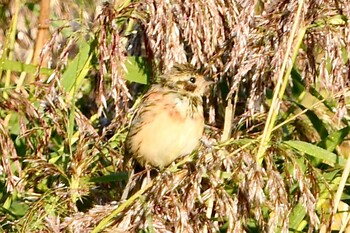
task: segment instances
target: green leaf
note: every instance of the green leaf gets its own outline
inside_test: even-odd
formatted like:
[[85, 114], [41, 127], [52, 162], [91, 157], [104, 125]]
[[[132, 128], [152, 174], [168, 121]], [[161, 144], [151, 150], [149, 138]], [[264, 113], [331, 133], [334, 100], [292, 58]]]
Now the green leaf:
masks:
[[344, 46], [342, 46], [341, 49], [341, 56], [343, 60], [344, 64], [346, 64], [349, 60], [349, 55], [346, 47]]
[[346, 23], [346, 17], [342, 15], [336, 15], [327, 19], [327, 23], [334, 26], [345, 25]]
[[79, 52], [73, 60], [68, 66], [66, 70], [63, 74], [61, 80], [61, 84], [63, 87], [67, 92], [71, 92], [74, 86], [78, 88], [81, 82], [88, 72], [90, 67], [90, 61], [92, 57], [90, 53], [90, 44], [82, 40]]
[[[313, 126], [317, 131], [321, 138], [322, 139], [326, 138], [328, 136], [328, 132], [322, 121], [313, 111], [309, 110], [305, 113], [311, 122]], [[296, 103], [300, 109], [304, 110], [306, 109], [303, 105]]]
[[294, 96], [300, 100], [301, 100], [305, 93], [305, 85], [300, 74], [296, 68], [293, 68], [291, 72], [292, 81], [293, 83], [292, 92]]
[[125, 65], [128, 71], [126, 75], [126, 79], [130, 81], [135, 82], [142, 84], [146, 84], [149, 82], [151, 71], [150, 73], [150, 68], [146, 61], [146, 59], [142, 57], [138, 57], [130, 56], [126, 60]]
[[29, 208], [29, 207], [25, 202], [19, 201], [14, 201], [11, 206], [10, 210], [12, 213], [13, 214], [19, 217], [24, 216], [25, 214]]
[[289, 227], [292, 231], [297, 231], [300, 225], [304, 219], [306, 215], [306, 211], [304, 207], [300, 204], [297, 204], [293, 209], [290, 216], [289, 221]]
[[60, 158], [61, 160], [62, 155], [56, 154], [57, 153], [53, 154], [53, 157], [49, 159], [49, 161], [48, 162], [52, 164], [55, 164]]
[[11, 207], [12, 201], [12, 196], [10, 196], [12, 195], [8, 196], [6, 200], [3, 204], [2, 207], [6, 209], [9, 209]]
[[35, 74], [38, 70], [40, 74], [45, 75], [51, 75], [53, 72], [53, 70], [48, 68], [41, 67], [39, 71], [38, 68], [38, 66], [30, 64], [25, 64], [21, 62], [15, 61], [6, 60], [2, 60], [1, 62], [0, 60], [0, 69], [13, 71], [18, 72], [24, 72], [30, 74]]
[[119, 172], [119, 173], [102, 176], [94, 177], [89, 178], [89, 182], [98, 183], [107, 183], [114, 182], [123, 181], [127, 180], [128, 176], [128, 173], [126, 172]]
[[320, 159], [326, 163], [331, 165], [335, 164], [343, 166], [345, 166], [346, 160], [338, 156], [337, 155], [322, 148], [313, 144], [301, 141], [285, 141], [283, 143], [303, 153], [305, 153], [316, 158]]
[[[19, 116], [17, 112], [13, 112], [10, 116], [10, 120], [9, 121], [8, 126], [7, 126], [11, 134], [16, 135], [20, 135], [20, 123]], [[24, 119], [26, 124], [28, 122], [27, 119]]]
[[319, 144], [317, 145], [329, 151], [334, 151], [335, 148], [342, 143], [347, 135], [349, 135], [350, 129], [350, 127], [349, 126], [332, 133], [323, 139]]
[[318, 99], [318, 100], [323, 101], [323, 103], [332, 113], [334, 107], [331, 102], [328, 101], [324, 99], [324, 98], [315, 88], [311, 86], [309, 90], [311, 95]]

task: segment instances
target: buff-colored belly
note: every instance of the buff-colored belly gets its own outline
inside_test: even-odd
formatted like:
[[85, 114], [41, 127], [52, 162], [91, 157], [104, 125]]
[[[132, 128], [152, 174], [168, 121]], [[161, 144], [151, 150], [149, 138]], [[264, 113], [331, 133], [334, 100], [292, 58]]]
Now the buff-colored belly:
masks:
[[158, 104], [157, 106], [152, 106], [152, 110], [146, 111], [143, 117], [145, 123], [133, 137], [132, 148], [138, 148], [133, 155], [142, 165], [149, 164], [156, 167], [163, 167], [168, 165], [177, 158], [183, 155], [189, 154], [199, 146], [201, 137], [203, 133], [204, 125], [203, 110], [201, 105], [194, 111], [190, 107], [188, 101], [176, 100], [170, 109], [165, 110], [165, 105]]

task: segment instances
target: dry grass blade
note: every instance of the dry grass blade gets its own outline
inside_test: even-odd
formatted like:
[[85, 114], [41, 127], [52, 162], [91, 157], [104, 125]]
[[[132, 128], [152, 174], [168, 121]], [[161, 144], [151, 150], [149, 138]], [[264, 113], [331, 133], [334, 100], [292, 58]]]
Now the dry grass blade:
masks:
[[[39, 6], [37, 1], [24, 2], [4, 0], [0, 7], [0, 41], [8, 41], [2, 48], [0, 67], [2, 73], [0, 87], [1, 94], [0, 101], [0, 152], [2, 156], [0, 171], [1, 202], [0, 217], [1, 231], [56, 232], [62, 231], [77, 232], [91, 231], [130, 232], [144, 231], [155, 232], [272, 232], [338, 230], [331, 222], [342, 213], [336, 209], [339, 202], [345, 210], [350, 208], [344, 198], [350, 193], [346, 185], [349, 167], [332, 167], [315, 153], [290, 147], [285, 142], [289, 140], [299, 141], [336, 158], [344, 159], [343, 152], [348, 150], [349, 128], [348, 104], [350, 33], [349, 27], [350, 1], [301, 0], [297, 1], [200, 0], [186, 1], [179, 0], [113, 1], [52, 1], [49, 27], [52, 37], [41, 52], [39, 69], [44, 68], [45, 61], [53, 74], [49, 77], [34, 76], [36, 83], [28, 83], [24, 73], [28, 73], [23, 61], [29, 61], [33, 53], [38, 25]], [[126, 180], [123, 168], [124, 142], [133, 110], [132, 105], [147, 88], [131, 82], [130, 74], [134, 67], [136, 79], [148, 68], [155, 79], [158, 73], [166, 72], [176, 63], [189, 63], [216, 79], [217, 84], [204, 106], [209, 112], [209, 122], [201, 148], [159, 173], [149, 185], [124, 202], [121, 198]], [[86, 55], [82, 67], [77, 65], [82, 54]], [[22, 67], [12, 70], [15, 63]]]
[[[7, 182], [6, 186], [8, 192], [13, 192], [14, 190], [23, 191], [23, 187], [20, 183], [20, 179], [22, 179], [22, 169], [19, 160], [19, 158], [16, 151], [7, 129], [6, 124], [3, 120], [0, 119], [0, 143], [2, 159], [1, 160], [1, 170], [6, 174]], [[17, 171], [15, 175], [12, 168], [12, 164], [14, 164]]]

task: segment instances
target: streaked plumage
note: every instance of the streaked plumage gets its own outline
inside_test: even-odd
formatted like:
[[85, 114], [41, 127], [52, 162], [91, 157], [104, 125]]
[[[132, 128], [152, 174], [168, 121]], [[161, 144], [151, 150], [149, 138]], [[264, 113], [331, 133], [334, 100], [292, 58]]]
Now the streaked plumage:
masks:
[[162, 168], [168, 165], [177, 158], [190, 153], [199, 146], [204, 128], [204, 121], [202, 101], [202, 97], [208, 87], [212, 82], [208, 80], [198, 73], [191, 67], [187, 65], [177, 65], [168, 73], [162, 76], [159, 84], [153, 85], [149, 91], [145, 94], [135, 115], [131, 123], [130, 129], [126, 141], [126, 146], [127, 156], [133, 157], [143, 166], [150, 165], [154, 167]]

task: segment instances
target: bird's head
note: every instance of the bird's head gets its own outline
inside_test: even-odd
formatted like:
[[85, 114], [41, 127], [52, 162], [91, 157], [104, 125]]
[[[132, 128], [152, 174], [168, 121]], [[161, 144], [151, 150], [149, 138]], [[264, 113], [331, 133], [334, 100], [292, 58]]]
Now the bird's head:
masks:
[[169, 72], [161, 76], [161, 83], [162, 85], [171, 89], [183, 92], [190, 95], [201, 96], [205, 95], [209, 88], [208, 87], [214, 83], [212, 79], [208, 77], [204, 76], [195, 70], [194, 67], [188, 64], [175, 64]]

